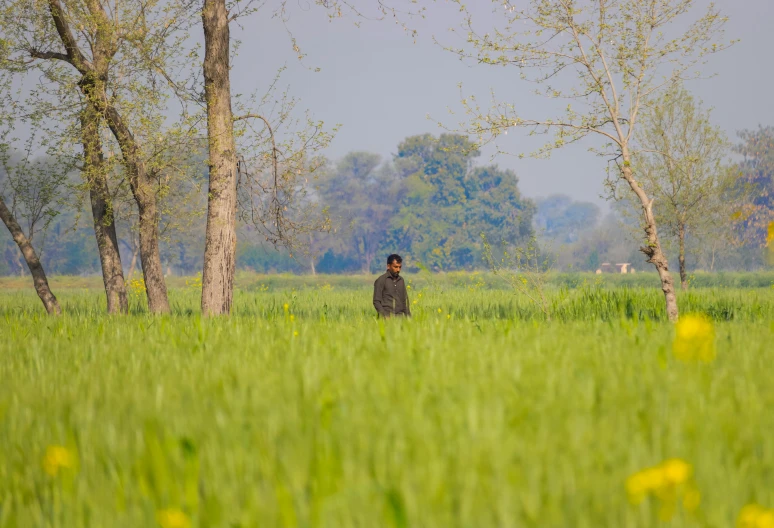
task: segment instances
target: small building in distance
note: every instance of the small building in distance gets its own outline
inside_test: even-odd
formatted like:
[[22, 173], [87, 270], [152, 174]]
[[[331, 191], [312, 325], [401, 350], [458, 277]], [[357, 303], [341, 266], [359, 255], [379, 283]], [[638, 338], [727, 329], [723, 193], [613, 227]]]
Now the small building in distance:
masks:
[[620, 263], [612, 264], [607, 262], [601, 264], [600, 268], [596, 270], [596, 274], [609, 273], [621, 273], [619, 274], [635, 273], [635, 269], [631, 267], [631, 263]]

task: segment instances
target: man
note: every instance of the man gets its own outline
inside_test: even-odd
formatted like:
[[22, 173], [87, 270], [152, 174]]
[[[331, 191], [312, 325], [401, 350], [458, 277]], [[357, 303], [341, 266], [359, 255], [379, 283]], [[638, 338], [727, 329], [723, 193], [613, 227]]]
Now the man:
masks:
[[406, 285], [400, 274], [402, 267], [402, 257], [396, 254], [390, 254], [387, 259], [387, 271], [376, 280], [374, 284], [373, 305], [380, 316], [388, 318], [394, 315], [411, 316], [409, 302]]

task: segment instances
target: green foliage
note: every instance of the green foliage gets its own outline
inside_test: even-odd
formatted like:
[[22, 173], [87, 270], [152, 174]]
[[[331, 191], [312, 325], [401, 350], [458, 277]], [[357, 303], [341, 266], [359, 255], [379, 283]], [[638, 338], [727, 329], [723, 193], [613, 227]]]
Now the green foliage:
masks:
[[438, 138], [427, 135], [410, 137], [399, 145], [395, 165], [404, 176], [407, 191], [394, 218], [392, 237], [394, 247], [407, 248], [405, 252], [410, 261], [418, 261], [434, 270], [470, 269], [482, 265], [483, 250], [480, 235], [484, 234], [495, 244], [514, 244], [531, 235], [534, 204], [522, 196], [517, 186], [518, 180], [513, 172], [493, 166], [473, 168], [473, 159], [479, 155], [477, 148], [465, 135], [443, 134]]
[[512, 171], [500, 169], [496, 166], [474, 167], [473, 163], [479, 152], [465, 135], [443, 134], [439, 137], [426, 134], [409, 137], [400, 143], [391, 165], [381, 165], [377, 155], [361, 152], [350, 153], [321, 177], [318, 187], [320, 198], [338, 224], [336, 232], [328, 236], [316, 236], [312, 242], [313, 249], [322, 259], [319, 263], [320, 271], [352, 271], [373, 272], [383, 268], [385, 256], [394, 252], [402, 253], [410, 267], [420, 263], [434, 270], [470, 269], [484, 265], [480, 235], [484, 232], [495, 243], [515, 244], [531, 234], [534, 204], [519, 193], [517, 176]]
[[[368, 286], [322, 288], [327, 280], [363, 281], [361, 277], [321, 277], [304, 290], [290, 289], [294, 276], [263, 291], [236, 291], [234, 316], [205, 320], [188, 313], [199, 306], [196, 292], [172, 288], [173, 316], [104, 316], [98, 291], [66, 291], [59, 294], [66, 314], [60, 319], [47, 319], [32, 292], [0, 291], [0, 521], [5, 526], [165, 526], [215, 527], [236, 526], [412, 526], [435, 527], [654, 526], [652, 504], [629, 505], [625, 487], [627, 476], [675, 456], [693, 464], [702, 520], [676, 516], [671, 526], [728, 526], [750, 500], [774, 505], [768, 468], [774, 463], [770, 375], [774, 290], [693, 292], [679, 297], [682, 310], [707, 312], [717, 321], [736, 309], [734, 322], [716, 323], [717, 360], [709, 365], [685, 365], [669, 354], [675, 330], [658, 315], [664, 309], [656, 290], [582, 288], [555, 312], [568, 315], [544, 324], [529, 303], [518, 302], [509, 290], [476, 290], [477, 274], [456, 274], [467, 286], [449, 286], [450, 276], [437, 278], [442, 290], [417, 284], [415, 318], [383, 325], [373, 318]], [[60, 471], [49, 473], [44, 462], [53, 446], [58, 446]]]

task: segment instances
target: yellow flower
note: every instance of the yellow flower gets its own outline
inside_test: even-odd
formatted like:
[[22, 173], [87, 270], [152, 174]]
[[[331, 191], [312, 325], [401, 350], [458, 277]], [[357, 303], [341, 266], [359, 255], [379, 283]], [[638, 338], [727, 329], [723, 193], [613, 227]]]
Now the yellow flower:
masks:
[[757, 528], [758, 525], [757, 520], [762, 514], [766, 512], [766, 509], [759, 505], [755, 504], [750, 504], [743, 507], [739, 514], [737, 521], [737, 528]]
[[742, 508], [737, 520], [737, 528], [774, 528], [774, 510], [765, 508], [757, 504], [749, 504]]
[[692, 470], [691, 465], [680, 459], [669, 459], [661, 464], [660, 466], [663, 472], [663, 476], [666, 481], [671, 484], [682, 484], [686, 482], [691, 474]]
[[286, 302], [283, 306], [283, 310], [287, 313], [289, 310], [289, 304], [287, 303]]
[[673, 345], [673, 352], [676, 358], [683, 361], [698, 361], [709, 362], [716, 357], [715, 338], [715, 332], [712, 323], [705, 317], [701, 315], [686, 315], [679, 320], [676, 326], [676, 333]]
[[299, 334], [299, 332], [298, 331], [294, 331], [293, 334], [296, 338]]
[[45, 455], [43, 459], [43, 467], [46, 473], [52, 476], [56, 476], [61, 468], [65, 468], [70, 469], [74, 467], [75, 461], [74, 455], [65, 447], [56, 445], [52, 445], [47, 447]]
[[414, 300], [412, 304], [417, 304], [417, 300]]
[[670, 519], [674, 514], [678, 501], [682, 499], [683, 508], [688, 512], [694, 512], [698, 507], [701, 500], [700, 494], [691, 481], [692, 471], [691, 465], [680, 459], [667, 460], [653, 467], [646, 468], [631, 475], [626, 481], [625, 486], [630, 502], [637, 505], [650, 495], [659, 501], [661, 506], [659, 516], [664, 520]]
[[449, 314], [447, 314], [447, 320], [451, 318], [451, 315]]
[[190, 528], [191, 522], [185, 513], [178, 509], [164, 509], [166, 510], [161, 510], [156, 513], [156, 519], [161, 528]]
[[289, 317], [289, 319], [292, 323], [295, 319], [295, 317], [292, 313]]
[[442, 313], [442, 309], [440, 308], [437, 309], [437, 310], [439, 314]]

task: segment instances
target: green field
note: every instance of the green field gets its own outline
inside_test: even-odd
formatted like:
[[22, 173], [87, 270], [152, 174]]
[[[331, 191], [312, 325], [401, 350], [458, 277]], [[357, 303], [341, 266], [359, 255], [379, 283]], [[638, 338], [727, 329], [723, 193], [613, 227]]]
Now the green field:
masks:
[[[648, 527], [661, 525], [660, 510], [676, 496], [678, 505], [667, 526], [733, 527], [743, 506], [753, 503], [774, 508], [774, 332], [774, 292], [768, 275], [727, 280], [728, 288], [708, 283], [678, 297], [683, 313], [704, 313], [713, 320], [717, 358], [711, 363], [681, 363], [671, 354], [676, 328], [664, 321], [662, 296], [646, 273], [627, 286], [622, 278], [560, 277], [551, 283], [552, 320], [488, 275], [412, 278], [413, 320], [384, 322], [373, 318], [368, 277], [240, 277], [233, 317], [205, 321], [198, 316], [198, 289], [183, 279], [171, 280], [172, 315], [156, 318], [143, 312], [141, 291], [133, 293], [132, 316], [107, 317], [103, 308], [98, 279], [52, 279], [66, 315], [48, 318], [28, 285], [9, 278], [0, 284], [0, 527], [391, 527]], [[677, 495], [650, 496], [637, 505], [627, 498], [627, 477], [674, 457], [692, 465], [692, 476], [674, 490]], [[700, 505], [687, 509], [679, 503], [688, 489], [700, 492]]]

